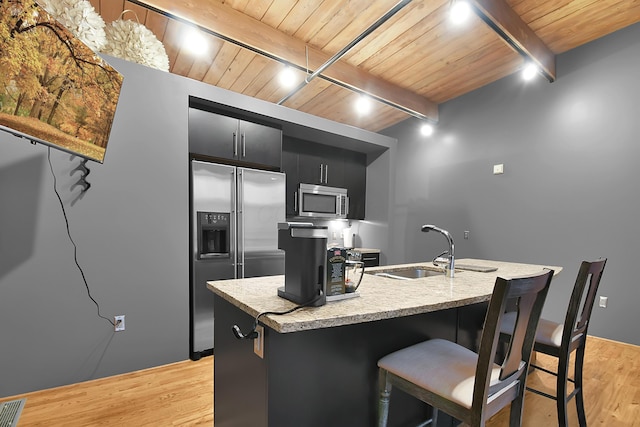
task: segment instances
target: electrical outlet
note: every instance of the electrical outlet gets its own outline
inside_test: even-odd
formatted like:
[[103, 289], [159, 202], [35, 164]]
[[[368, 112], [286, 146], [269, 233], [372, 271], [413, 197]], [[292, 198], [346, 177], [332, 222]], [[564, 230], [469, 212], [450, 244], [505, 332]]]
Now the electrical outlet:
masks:
[[256, 332], [258, 333], [258, 337], [253, 340], [254, 342], [254, 353], [260, 357], [261, 358], [265, 357], [264, 356], [264, 327], [260, 325], [259, 324], [256, 328]]
[[600, 296], [599, 299], [599, 307], [606, 308], [608, 303], [608, 297], [604, 296]]
[[124, 331], [125, 329], [125, 315], [118, 315], [114, 317], [114, 329], [116, 332], [119, 331]]
[[464, 232], [464, 238], [465, 240], [469, 239], [469, 237], [470, 231], [466, 230]]
[[504, 172], [504, 165], [502, 164], [497, 164], [493, 166], [493, 173], [494, 175], [503, 174]]

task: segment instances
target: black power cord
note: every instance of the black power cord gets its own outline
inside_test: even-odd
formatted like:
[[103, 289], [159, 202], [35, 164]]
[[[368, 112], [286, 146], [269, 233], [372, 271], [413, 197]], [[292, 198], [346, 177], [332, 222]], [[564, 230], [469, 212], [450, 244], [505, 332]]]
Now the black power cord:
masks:
[[48, 152], [47, 157], [53, 179], [53, 188], [61, 207], [66, 226], [67, 234], [74, 248], [74, 260], [77, 267], [80, 272], [89, 297], [97, 307], [99, 317], [108, 321], [111, 325], [115, 327], [114, 322], [108, 318], [100, 314], [100, 307], [97, 301], [92, 297], [85, 274], [78, 261], [77, 254], [77, 246], [71, 235], [69, 223], [66, 211], [62, 200], [56, 186], [57, 181], [51, 160], [51, 147], [48, 147]]
[[309, 301], [285, 311], [280, 312], [268, 311], [260, 313], [255, 317], [254, 322], [252, 328], [249, 333], [243, 334], [238, 326], [239, 325], [233, 325], [232, 330], [237, 339], [254, 339], [258, 338], [258, 333], [256, 330], [258, 326], [259, 320], [260, 317], [268, 315], [284, 315], [288, 314], [305, 307], [310, 306], [317, 302], [323, 295], [323, 293], [321, 289], [318, 296]]

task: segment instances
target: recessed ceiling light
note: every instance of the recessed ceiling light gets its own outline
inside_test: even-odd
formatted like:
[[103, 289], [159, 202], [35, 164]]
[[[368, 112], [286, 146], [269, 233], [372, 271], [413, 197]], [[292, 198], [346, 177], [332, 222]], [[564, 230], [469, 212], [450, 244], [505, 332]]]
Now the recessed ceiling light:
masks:
[[205, 53], [208, 49], [208, 45], [207, 41], [200, 31], [193, 29], [185, 34], [183, 38], [183, 45], [186, 50], [193, 54], [197, 55], [201, 55]]
[[525, 81], [528, 81], [532, 79], [538, 74], [539, 70], [538, 66], [536, 64], [530, 63], [522, 70], [522, 76]]
[[355, 106], [358, 113], [362, 115], [367, 114], [371, 111], [372, 105], [371, 99], [368, 97], [364, 95], [360, 95], [356, 102]]
[[434, 126], [429, 123], [425, 123], [420, 127], [420, 131], [423, 136], [431, 136], [434, 132]]
[[285, 66], [280, 72], [278, 76], [278, 80], [281, 86], [286, 88], [290, 88], [294, 86], [296, 81], [296, 77], [293, 69], [289, 66]]
[[461, 24], [467, 21], [471, 13], [471, 7], [467, 1], [461, 0], [455, 0], [451, 6], [449, 12], [449, 17], [452, 22], [456, 24]]

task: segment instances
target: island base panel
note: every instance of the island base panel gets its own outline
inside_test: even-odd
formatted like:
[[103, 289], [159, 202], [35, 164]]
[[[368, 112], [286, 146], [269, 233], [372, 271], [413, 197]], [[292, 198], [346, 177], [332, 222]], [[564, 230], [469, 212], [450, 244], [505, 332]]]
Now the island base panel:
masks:
[[[303, 425], [307, 427], [341, 426], [368, 427], [375, 424], [377, 405], [377, 360], [387, 354], [427, 339], [442, 338], [454, 341], [460, 336], [464, 341], [473, 342], [469, 334], [457, 331], [459, 309], [451, 309], [417, 315], [337, 327], [279, 334], [266, 326], [265, 335], [264, 360], [253, 353], [253, 340], [237, 340], [230, 329], [235, 323], [245, 332], [249, 330], [254, 319], [217, 295], [215, 301], [214, 392], [214, 418], [216, 427]], [[389, 427], [416, 424], [430, 417], [431, 407], [396, 389], [393, 393], [389, 416]], [[451, 418], [440, 412], [439, 425], [451, 425]], [[474, 333], [479, 328], [474, 324]]]

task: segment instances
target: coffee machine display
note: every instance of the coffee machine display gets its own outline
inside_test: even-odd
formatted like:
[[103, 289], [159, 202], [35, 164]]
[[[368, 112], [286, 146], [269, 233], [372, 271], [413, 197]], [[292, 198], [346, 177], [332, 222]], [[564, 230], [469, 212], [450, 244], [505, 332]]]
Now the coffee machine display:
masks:
[[327, 248], [328, 231], [326, 226], [316, 226], [311, 223], [286, 222], [278, 224], [278, 247], [285, 251], [285, 286], [278, 289], [279, 296], [299, 304], [308, 304], [314, 306], [320, 306], [326, 304], [326, 291], [327, 275], [326, 271], [327, 257], [326, 246]]
[[212, 212], [205, 212], [199, 211], [197, 214], [197, 229], [198, 247], [197, 258], [202, 259], [228, 257], [230, 248], [229, 242], [230, 234], [230, 213]]

